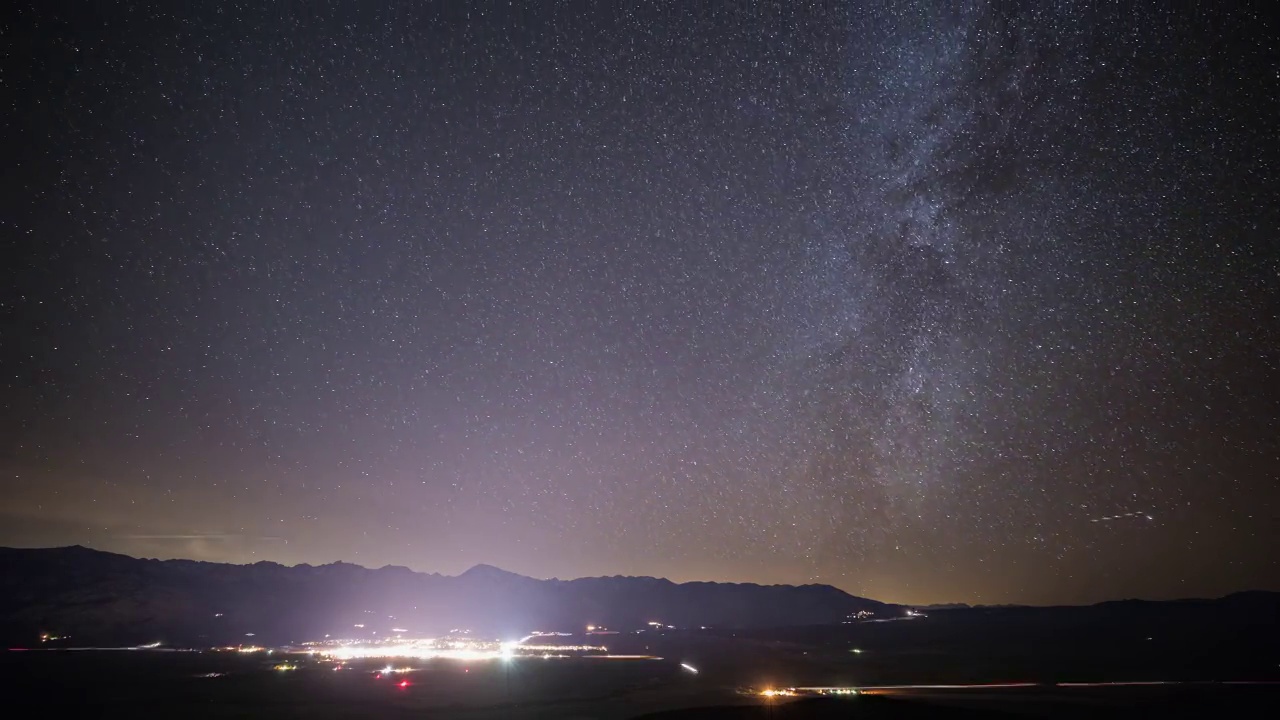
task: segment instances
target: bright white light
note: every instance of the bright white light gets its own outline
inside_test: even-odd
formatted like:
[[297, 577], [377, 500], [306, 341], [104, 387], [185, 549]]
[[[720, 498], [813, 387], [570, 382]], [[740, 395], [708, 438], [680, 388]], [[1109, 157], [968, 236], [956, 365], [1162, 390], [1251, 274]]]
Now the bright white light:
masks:
[[503, 656], [503, 651], [499, 644], [490, 642], [465, 643], [442, 643], [431, 639], [396, 642], [339, 645], [318, 649], [319, 653], [331, 659], [345, 661], [366, 658], [399, 658], [423, 660], [438, 659], [473, 661], [497, 659]]
[[472, 639], [442, 638], [405, 638], [392, 636], [382, 639], [368, 641], [352, 640], [334, 640], [310, 644], [314, 653], [334, 661], [379, 658], [389, 660], [399, 658], [417, 660], [441, 659], [467, 661], [508, 660], [526, 655], [545, 654], [560, 656], [565, 653], [594, 655], [609, 652], [604, 645], [555, 645], [525, 644], [539, 636], [531, 635], [518, 640], [499, 641]]
[[698, 670], [690, 665], [686, 663], [681, 663], [681, 667], [687, 671], [693, 674], [697, 674]]

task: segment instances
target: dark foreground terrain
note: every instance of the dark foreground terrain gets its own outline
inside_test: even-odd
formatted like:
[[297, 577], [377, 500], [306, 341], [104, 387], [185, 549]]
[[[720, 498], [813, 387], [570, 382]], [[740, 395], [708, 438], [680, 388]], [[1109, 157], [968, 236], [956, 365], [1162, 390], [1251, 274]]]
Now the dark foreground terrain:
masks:
[[[685, 670], [670, 660], [539, 659], [482, 662], [434, 661], [418, 663], [414, 672], [377, 676], [379, 664], [349, 665], [340, 670], [305, 658], [261, 654], [143, 651], [33, 651], [0, 653], [7, 705], [21, 716], [36, 712], [49, 716], [229, 718], [461, 718], [471, 720], [506, 718], [661, 718], [669, 720], [688, 718], [971, 718], [975, 717], [1092, 718], [1271, 717], [1280, 696], [1280, 685], [1203, 683], [1199, 684], [868, 689], [858, 696], [837, 698], [764, 697]], [[276, 670], [284, 662], [297, 669]]]
[[[4, 652], [1, 668], [8, 688], [15, 688], [8, 705], [68, 717], [91, 711], [92, 716], [215, 718], [507, 718], [628, 717], [639, 712], [696, 705], [700, 696], [713, 703], [730, 699], [698, 687], [676, 664], [656, 661], [564, 660], [520, 659], [506, 664], [496, 661], [466, 663], [454, 661], [396, 662], [397, 667], [415, 665], [415, 671], [377, 676], [383, 662], [349, 665], [336, 672], [332, 665], [281, 655], [193, 652], [103, 651]], [[284, 662], [296, 666], [295, 670], [274, 670]]]
[[808, 698], [774, 706], [769, 705], [702, 707], [640, 715], [644, 720], [821, 720], [841, 718], [876, 719], [963, 720], [974, 718], [1086, 718], [1090, 720], [1130, 718], [1261, 718], [1274, 716], [1276, 702], [1280, 700], [1280, 686], [1186, 686], [1090, 688], [1060, 688], [1048, 686], [1033, 689], [916, 691], [848, 698]]

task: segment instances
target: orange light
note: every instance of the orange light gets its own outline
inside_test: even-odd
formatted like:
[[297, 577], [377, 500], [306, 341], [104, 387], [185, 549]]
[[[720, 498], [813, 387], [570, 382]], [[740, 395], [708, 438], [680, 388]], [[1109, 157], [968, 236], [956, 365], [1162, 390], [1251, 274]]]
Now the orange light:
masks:
[[783, 697], [792, 696], [796, 693], [789, 689], [773, 690], [775, 689], [766, 689], [760, 693], [762, 696], [770, 698], [775, 697]]

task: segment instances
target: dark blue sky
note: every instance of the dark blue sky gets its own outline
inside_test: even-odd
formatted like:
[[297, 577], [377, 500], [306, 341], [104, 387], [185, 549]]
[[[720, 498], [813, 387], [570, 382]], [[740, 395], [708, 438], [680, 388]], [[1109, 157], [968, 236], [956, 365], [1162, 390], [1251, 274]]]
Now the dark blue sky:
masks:
[[1089, 4], [930, 4], [754, 3], [705, 9], [698, 3], [356, 3], [22, 4], [5, 25], [15, 47], [7, 74], [5, 235], [0, 351], [2, 544], [82, 544], [139, 555], [232, 561], [351, 562], [454, 573], [481, 561], [535, 576], [648, 574], [687, 579], [830, 583], [884, 601], [1049, 602], [1218, 594], [1251, 587], [1277, 588], [1278, 363], [1277, 44], [1262, 15], [1213, 9], [1175, 15], [1156, 2], [1103, 11]]

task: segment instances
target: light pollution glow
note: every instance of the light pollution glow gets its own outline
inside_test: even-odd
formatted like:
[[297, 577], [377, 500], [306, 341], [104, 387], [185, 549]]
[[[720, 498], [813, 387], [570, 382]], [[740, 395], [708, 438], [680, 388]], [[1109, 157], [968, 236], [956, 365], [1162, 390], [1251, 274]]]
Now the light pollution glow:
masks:
[[520, 654], [541, 653], [543, 657], [559, 656], [563, 658], [563, 653], [608, 653], [607, 647], [594, 645], [525, 645], [524, 643], [540, 635], [529, 635], [517, 641], [460, 640], [427, 638], [417, 639], [398, 639], [393, 642], [363, 643], [341, 641], [312, 648], [315, 653], [327, 658], [341, 661], [376, 658], [399, 658], [421, 660], [440, 659], [466, 661], [482, 661], [513, 658]]

